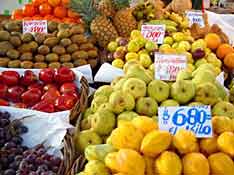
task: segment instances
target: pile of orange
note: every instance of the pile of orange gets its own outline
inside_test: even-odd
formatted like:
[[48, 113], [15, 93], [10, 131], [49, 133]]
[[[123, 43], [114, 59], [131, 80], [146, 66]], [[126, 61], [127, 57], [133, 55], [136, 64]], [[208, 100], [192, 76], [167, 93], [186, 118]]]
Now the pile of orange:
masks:
[[31, 4], [26, 4], [22, 9], [18, 9], [14, 10], [11, 17], [15, 20], [23, 20], [21, 19], [28, 20], [46, 20], [58, 22], [69, 23], [80, 23], [81, 19], [78, 13], [73, 12], [72, 10], [68, 8], [69, 4], [69, 0], [33, 0]]
[[230, 69], [234, 69], [234, 51], [233, 47], [229, 44], [225, 43], [222, 43], [221, 40], [220, 36], [214, 33], [210, 33], [206, 35], [205, 40], [207, 44], [207, 47], [216, 52], [217, 57], [221, 60], [222, 60], [225, 66]]

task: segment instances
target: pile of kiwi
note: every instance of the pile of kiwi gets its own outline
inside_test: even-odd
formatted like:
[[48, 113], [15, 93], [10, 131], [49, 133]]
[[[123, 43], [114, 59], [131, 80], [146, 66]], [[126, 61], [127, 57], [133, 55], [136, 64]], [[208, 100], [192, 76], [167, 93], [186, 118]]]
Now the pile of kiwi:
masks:
[[3, 21], [0, 26], [0, 67], [19, 68], [30, 69], [32, 68], [41, 69], [49, 67], [54, 68], [58, 68], [64, 66], [71, 68], [76, 67], [87, 64], [90, 64], [92, 68], [96, 68], [98, 61], [98, 51], [91, 40], [85, 36], [85, 27], [81, 24], [65, 24], [53, 22], [48, 22], [48, 34], [41, 33], [37, 33], [33, 34], [29, 33], [22, 33], [22, 21]]

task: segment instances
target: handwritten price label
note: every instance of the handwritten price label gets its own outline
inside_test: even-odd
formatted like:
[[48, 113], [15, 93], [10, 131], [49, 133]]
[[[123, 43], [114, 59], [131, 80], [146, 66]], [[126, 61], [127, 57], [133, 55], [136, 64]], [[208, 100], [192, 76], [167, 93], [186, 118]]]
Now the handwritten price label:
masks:
[[28, 21], [23, 21], [23, 33], [47, 33], [47, 21], [45, 20], [26, 20]]
[[198, 138], [208, 138], [213, 136], [213, 131], [211, 119], [211, 111], [210, 106], [198, 106], [194, 107], [160, 107], [159, 110], [158, 114], [159, 120], [159, 126], [160, 130], [164, 130], [168, 131], [174, 135], [178, 130], [182, 128], [194, 132]]
[[159, 53], [155, 53], [155, 79], [158, 79], [168, 81], [175, 81], [176, 79], [176, 77], [179, 71], [185, 69], [187, 66], [187, 60], [185, 55], [164, 54]]
[[201, 27], [205, 27], [204, 19], [203, 17], [203, 13], [200, 11], [188, 11], [187, 10], [186, 15], [189, 21], [190, 26], [193, 26], [191, 25], [195, 23], [197, 24]]
[[164, 25], [142, 25], [141, 32], [144, 37], [149, 40], [157, 43], [158, 44], [163, 44], [163, 42], [165, 35], [166, 26]]

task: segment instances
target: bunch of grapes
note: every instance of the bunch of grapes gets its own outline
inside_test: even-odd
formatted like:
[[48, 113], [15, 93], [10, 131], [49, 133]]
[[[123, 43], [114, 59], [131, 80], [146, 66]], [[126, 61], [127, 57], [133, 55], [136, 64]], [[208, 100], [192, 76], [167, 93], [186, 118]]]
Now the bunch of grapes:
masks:
[[61, 159], [50, 155], [46, 153], [46, 149], [43, 145], [39, 145], [32, 149], [22, 145], [23, 141], [21, 135], [28, 132], [28, 128], [23, 125], [19, 120], [10, 121], [10, 114], [7, 112], [0, 112], [0, 175], [56, 175], [58, 171], [60, 163], [61, 163]]

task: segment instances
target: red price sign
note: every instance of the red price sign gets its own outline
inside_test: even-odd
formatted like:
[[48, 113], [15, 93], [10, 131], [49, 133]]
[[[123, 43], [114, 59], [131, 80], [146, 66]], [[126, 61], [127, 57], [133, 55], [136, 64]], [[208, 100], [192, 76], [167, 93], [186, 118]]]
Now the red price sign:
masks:
[[159, 53], [155, 53], [155, 78], [158, 79], [168, 81], [175, 81], [176, 79], [176, 77], [179, 71], [185, 69], [187, 66], [187, 60], [185, 55], [164, 54]]
[[158, 44], [162, 44], [165, 36], [165, 32], [166, 28], [165, 25], [142, 25], [141, 32], [143, 36], [147, 39], [157, 43]]
[[26, 20], [28, 21], [23, 21], [23, 33], [47, 33], [47, 21], [45, 20]]

